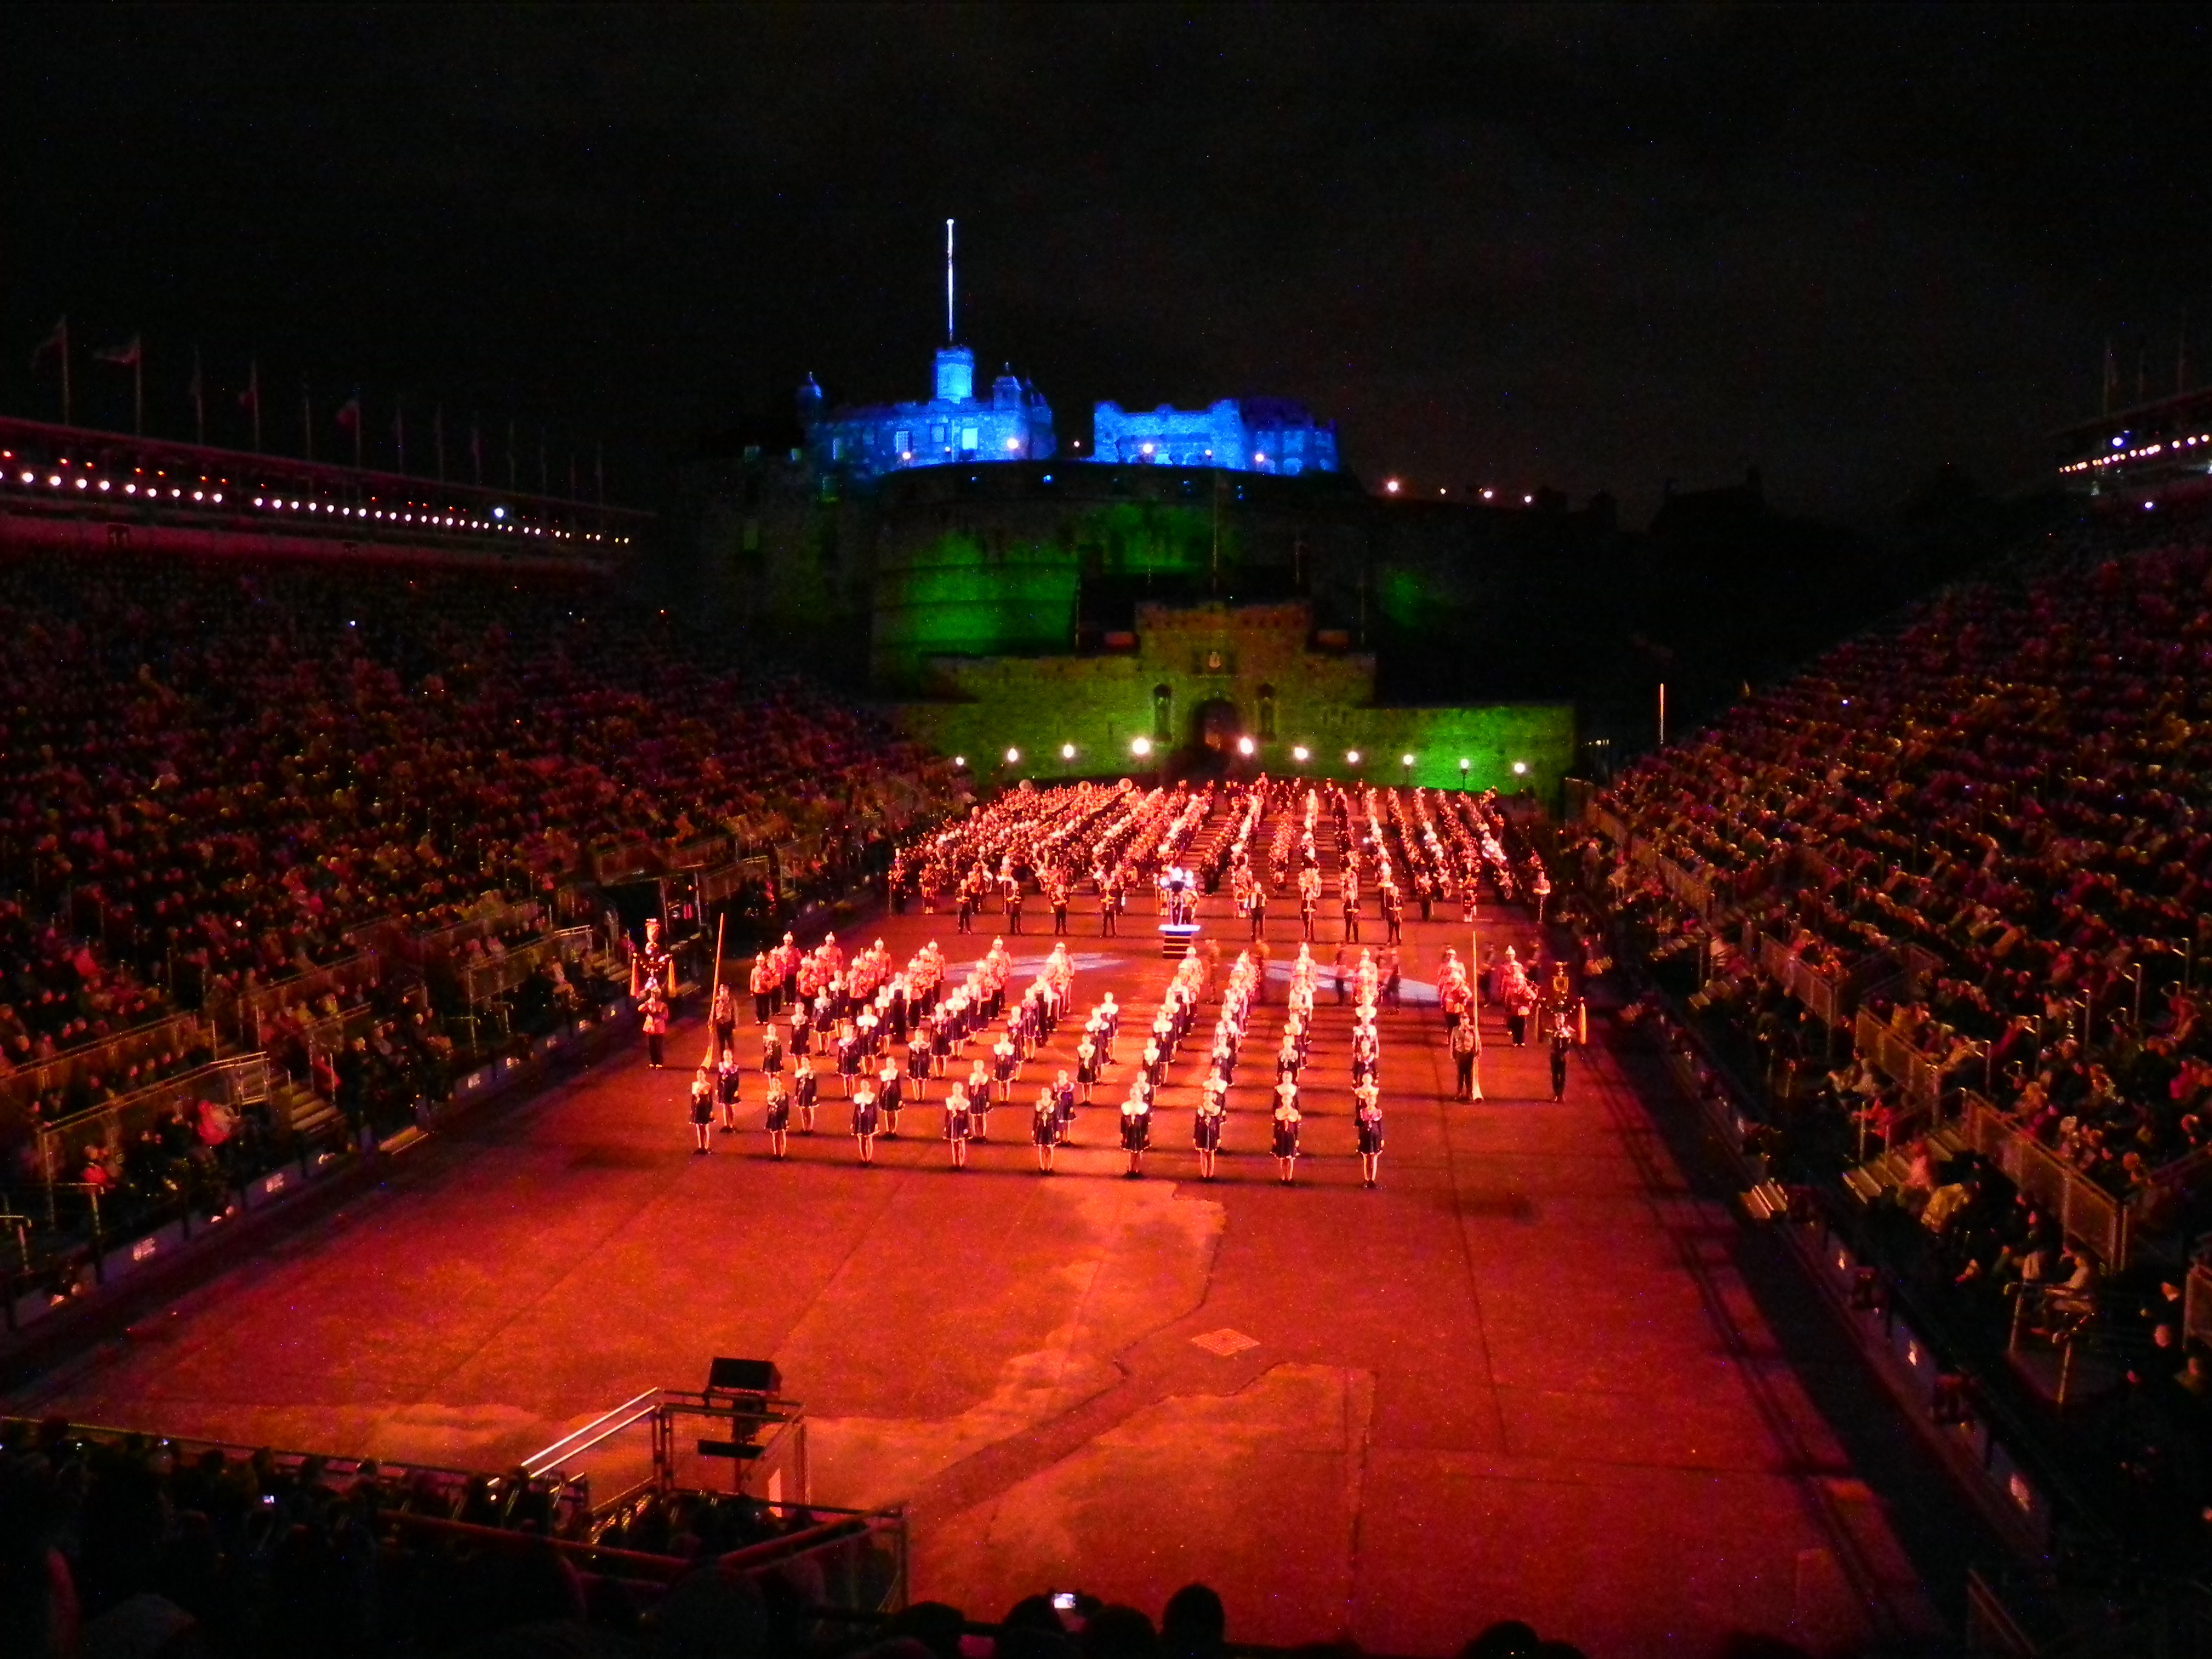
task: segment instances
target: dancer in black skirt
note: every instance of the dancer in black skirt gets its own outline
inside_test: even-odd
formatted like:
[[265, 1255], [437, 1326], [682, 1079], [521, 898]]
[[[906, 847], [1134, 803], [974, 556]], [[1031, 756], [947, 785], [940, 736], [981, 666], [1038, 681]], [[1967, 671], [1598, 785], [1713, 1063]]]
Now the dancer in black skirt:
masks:
[[714, 1106], [714, 1086], [708, 1067], [703, 1064], [697, 1068], [690, 1086], [689, 1109], [695, 1137], [695, 1156], [708, 1153]]
[[1121, 1144], [1127, 1156], [1126, 1178], [1141, 1178], [1143, 1157], [1149, 1146], [1152, 1115], [1149, 1091], [1141, 1077], [1133, 1081], [1121, 1112]]
[[810, 1134], [814, 1131], [818, 1096], [818, 1083], [810, 1058], [801, 1055], [798, 1061], [793, 1083], [793, 1103], [799, 1116], [801, 1132]]
[[1076, 1051], [1077, 1066], [1076, 1080], [1081, 1092], [1081, 1103], [1086, 1106], [1091, 1103], [1092, 1090], [1099, 1079], [1100, 1066], [1098, 1048], [1087, 1033], [1078, 1044]]
[[950, 1149], [952, 1166], [955, 1170], [965, 1169], [967, 1163], [968, 1147], [972, 1128], [972, 1115], [968, 1099], [961, 1085], [956, 1084], [948, 1091], [944, 1104], [944, 1137]]
[[734, 1133], [737, 1124], [740, 1088], [740, 1072], [732, 1049], [726, 1049], [722, 1054], [715, 1075], [716, 1097], [720, 1120], [720, 1132], [726, 1133]]
[[785, 1158], [787, 1152], [787, 1138], [791, 1111], [789, 1091], [781, 1076], [772, 1076], [767, 1083], [764, 1125], [769, 1138], [773, 1156], [779, 1160]]
[[1033, 1111], [1032, 1138], [1040, 1172], [1048, 1174], [1053, 1171], [1054, 1156], [1060, 1133], [1060, 1111], [1055, 1090], [1048, 1087], [1040, 1090]]
[[1296, 1160], [1299, 1154], [1299, 1127], [1302, 1119], [1296, 1103], [1297, 1086], [1288, 1082], [1278, 1087], [1279, 1104], [1274, 1114], [1273, 1150], [1279, 1164], [1279, 1178], [1284, 1185], [1294, 1182]]
[[926, 1018], [915, 1023], [911, 1032], [908, 1046], [907, 1081], [911, 1090], [911, 1103], [919, 1106], [926, 1103], [926, 1084], [933, 1068], [933, 1058], [929, 1020]]
[[1379, 1158], [1384, 1146], [1384, 1127], [1377, 1087], [1371, 1080], [1360, 1085], [1353, 1092], [1356, 1104], [1355, 1123], [1364, 1184], [1369, 1188], [1376, 1188], [1379, 1171]]
[[973, 1064], [967, 1085], [968, 1103], [975, 1139], [988, 1139], [988, 1116], [992, 1103], [990, 1075], [984, 1060], [980, 1056]]
[[890, 1136], [896, 1136], [899, 1112], [903, 1103], [901, 1080], [896, 1061], [887, 1055], [877, 1079], [878, 1107], [884, 1124], [883, 1133]]
[[1224, 1117], [1225, 1087], [1217, 1073], [1206, 1079], [1194, 1123], [1194, 1142], [1198, 1156], [1199, 1170], [1202, 1180], [1213, 1181]]
[[863, 1165], [872, 1165], [873, 1144], [880, 1126], [874, 1089], [864, 1075], [859, 1080], [851, 1097], [851, 1131], [856, 1140], [860, 1161]]
[[765, 1025], [763, 1037], [760, 1068], [765, 1076], [780, 1076], [783, 1069], [785, 1054], [783, 1046], [776, 1026], [772, 1023]]

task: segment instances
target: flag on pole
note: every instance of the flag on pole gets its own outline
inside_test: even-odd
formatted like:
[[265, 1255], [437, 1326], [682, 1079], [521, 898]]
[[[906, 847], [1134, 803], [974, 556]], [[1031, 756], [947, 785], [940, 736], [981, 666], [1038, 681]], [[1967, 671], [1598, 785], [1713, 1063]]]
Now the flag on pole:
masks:
[[192, 371], [188, 388], [195, 416], [195, 441], [201, 444], [205, 443], [204, 386], [200, 349], [195, 344], [192, 358]]
[[405, 434], [404, 417], [404, 404], [398, 394], [395, 394], [395, 407], [392, 429], [398, 461], [397, 469], [402, 475], [406, 472]]
[[64, 425], [72, 424], [71, 358], [66, 314], [60, 318], [52, 331], [33, 352], [30, 367], [35, 372], [40, 360], [49, 350], [57, 353], [60, 367], [62, 422]]
[[134, 409], [133, 433], [143, 434], [144, 413], [142, 337], [135, 334], [129, 341], [122, 344], [94, 352], [94, 362], [130, 368], [133, 372]]
[[483, 483], [483, 447], [480, 427], [480, 417], [472, 416], [470, 431], [469, 451], [472, 465], [474, 483], [480, 487]]
[[253, 447], [255, 453], [260, 453], [262, 447], [261, 399], [258, 384], [257, 358], [249, 361], [249, 375], [246, 386], [239, 395], [239, 405], [251, 412]]
[[352, 433], [355, 452], [355, 465], [358, 470], [363, 464], [363, 439], [361, 397], [357, 388], [352, 395], [339, 409], [336, 416], [337, 423], [342, 428], [349, 428]]
[[35, 370], [42, 358], [50, 351], [58, 352], [65, 359], [67, 356], [68, 331], [67, 318], [63, 316], [48, 336], [35, 347], [30, 359], [31, 368]]

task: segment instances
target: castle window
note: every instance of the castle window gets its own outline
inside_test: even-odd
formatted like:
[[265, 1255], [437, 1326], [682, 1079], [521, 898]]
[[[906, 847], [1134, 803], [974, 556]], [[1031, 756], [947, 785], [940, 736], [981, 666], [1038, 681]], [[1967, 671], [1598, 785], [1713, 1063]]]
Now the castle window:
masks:
[[963, 456], [972, 458], [979, 447], [979, 434], [977, 427], [969, 426], [963, 428], [961, 446]]
[[836, 436], [831, 439], [830, 459], [834, 461], [842, 459], [844, 453], [844, 439], [841, 436]]
[[912, 434], [910, 429], [898, 429], [895, 434], [895, 451], [902, 457], [910, 453], [912, 447]]

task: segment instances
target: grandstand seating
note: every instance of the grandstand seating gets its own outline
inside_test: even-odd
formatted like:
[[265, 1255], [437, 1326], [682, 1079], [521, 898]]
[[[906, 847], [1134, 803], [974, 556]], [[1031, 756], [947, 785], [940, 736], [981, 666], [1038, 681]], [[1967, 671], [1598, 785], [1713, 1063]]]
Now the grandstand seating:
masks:
[[[792, 682], [735, 673], [666, 613], [627, 608], [597, 579], [362, 564], [347, 568], [19, 556], [0, 565], [0, 1188], [62, 1182], [106, 1204], [107, 1224], [199, 1188], [219, 1215], [224, 1188], [289, 1155], [292, 1132], [336, 1124], [390, 1135], [477, 1056], [601, 1010], [628, 988], [595, 872], [648, 873], [784, 843], [788, 900], [846, 871], [866, 842], [906, 825], [949, 796], [952, 775], [865, 717]], [[267, 1094], [198, 1098], [182, 1081], [240, 1052], [266, 1052], [278, 1065]], [[98, 1133], [58, 1139], [46, 1131], [91, 1113]]]
[[2167, 517], [2158, 526], [2091, 524], [2054, 534], [1978, 580], [1942, 591], [1892, 628], [1850, 641], [1689, 740], [1644, 760], [1598, 798], [1560, 865], [1672, 1000], [1645, 1000], [1694, 1091], [1725, 1098], [1767, 1214], [1790, 1207], [1773, 1174], [1864, 1217], [1844, 1224], [1953, 1357], [1996, 1392], [2070, 1401], [2075, 1415], [2045, 1448], [2152, 1557], [2191, 1559], [2204, 1504], [2212, 1358], [2184, 1341], [2181, 1284], [2212, 1146], [2212, 1040], [2197, 987], [2212, 927], [2212, 542]]

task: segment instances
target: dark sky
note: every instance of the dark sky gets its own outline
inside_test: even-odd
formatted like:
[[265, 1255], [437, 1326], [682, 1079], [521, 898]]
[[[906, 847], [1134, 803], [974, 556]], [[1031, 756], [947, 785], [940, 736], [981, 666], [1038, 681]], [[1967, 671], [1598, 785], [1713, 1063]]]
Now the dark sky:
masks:
[[[1053, 399], [1064, 434], [1087, 435], [1091, 401], [1194, 403], [1245, 391], [1299, 397], [1339, 422], [1352, 465], [1431, 487], [1494, 480], [1616, 491], [1633, 516], [1649, 513], [1662, 480], [1727, 482], [1755, 460], [1785, 507], [1841, 513], [1880, 507], [1946, 459], [2000, 487], [2043, 477], [2050, 428], [2094, 410], [2108, 336], [2130, 393], [2142, 351], [2154, 392], [2170, 388], [2185, 307], [2212, 379], [2206, 179], [2212, 158], [2212, 55], [2192, 9], [1109, 8], [878, 9], [848, 5], [766, 9], [14, 9], [0, 52], [0, 410], [52, 411], [29, 350], [65, 310], [81, 350], [145, 332], [154, 423], [189, 429], [183, 387], [194, 342], [227, 386], [259, 354], [275, 442], [297, 444], [297, 382], [311, 374], [325, 408], [358, 382], [378, 408], [404, 387], [418, 456], [434, 401], [457, 432], [470, 408], [608, 444], [611, 488], [635, 498], [702, 434], [764, 410], [811, 368], [836, 399], [921, 396], [941, 326], [941, 221], [961, 220], [963, 338], [989, 368], [1009, 358]], [[92, 411], [127, 421], [126, 375], [78, 363]]]

